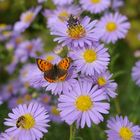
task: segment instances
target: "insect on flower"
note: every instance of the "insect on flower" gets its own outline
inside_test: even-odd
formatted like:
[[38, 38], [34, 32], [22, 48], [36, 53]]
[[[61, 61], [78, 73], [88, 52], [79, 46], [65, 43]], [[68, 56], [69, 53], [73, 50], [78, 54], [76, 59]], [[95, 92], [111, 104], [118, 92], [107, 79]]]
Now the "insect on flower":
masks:
[[66, 25], [69, 27], [73, 27], [79, 24], [80, 24], [78, 17], [71, 15], [70, 15], [69, 19], [67, 21], [68, 24]]
[[72, 60], [70, 60], [72, 59], [68, 57], [63, 59], [56, 65], [56, 64], [54, 65], [51, 63], [45, 60], [41, 59], [36, 59], [38, 67], [43, 73], [44, 71], [44, 76], [45, 80], [46, 80], [51, 83], [52, 83], [65, 80], [67, 76], [68, 73], [67, 72], [70, 66]]
[[16, 123], [16, 127], [19, 128], [20, 126], [24, 127], [24, 124], [25, 118], [26, 117], [23, 116], [19, 117]]

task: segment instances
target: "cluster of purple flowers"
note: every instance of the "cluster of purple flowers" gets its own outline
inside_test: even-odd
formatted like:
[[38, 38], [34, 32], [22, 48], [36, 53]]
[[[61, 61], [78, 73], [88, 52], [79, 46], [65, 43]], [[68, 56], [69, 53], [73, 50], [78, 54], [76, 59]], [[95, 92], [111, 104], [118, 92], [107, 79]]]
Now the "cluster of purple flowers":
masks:
[[139, 87], [140, 85], [140, 70], [139, 72], [140, 66], [140, 61], [137, 61], [135, 65], [132, 69], [132, 76], [133, 82], [134, 80]]
[[[42, 138], [44, 133], [48, 132], [47, 128], [49, 127], [48, 122], [50, 121], [61, 122], [65, 122], [69, 125], [76, 124], [77, 128], [83, 128], [86, 126], [91, 127], [93, 123], [97, 125], [104, 120], [103, 114], [109, 114], [110, 106], [110, 101], [112, 98], [116, 98], [117, 83], [113, 79], [108, 66], [111, 59], [106, 44], [113, 43], [113, 44], [120, 39], [124, 39], [130, 26], [126, 16], [120, 14], [118, 11], [119, 6], [122, 6], [122, 1], [110, 0], [80, 0], [80, 5], [75, 5], [73, 0], [53, 0], [53, 1], [57, 8], [54, 10], [44, 9], [40, 6], [34, 7], [21, 14], [20, 20], [15, 23], [11, 32], [11, 26], [0, 26], [0, 40], [4, 41], [7, 38], [6, 46], [7, 50], [13, 52], [13, 59], [10, 65], [7, 66], [6, 70], [12, 75], [19, 64], [24, 64], [20, 71], [17, 80], [11, 80], [8, 85], [2, 85], [0, 104], [10, 99], [8, 106], [12, 111], [5, 120], [4, 124], [11, 128], [6, 129], [4, 133], [1, 133], [0, 138], [2, 140], [8, 140], [12, 139], [17, 140], [38, 140]], [[107, 133], [108, 140], [140, 140], [140, 127], [132, 124], [127, 117], [117, 116], [116, 117], [109, 119], [107, 124], [108, 130], [104, 131]], [[45, 49], [43, 41], [41, 38], [34, 38], [29, 40], [23, 35], [30, 26], [40, 12], [45, 17], [47, 25], [50, 31], [50, 34], [54, 36], [54, 42], [58, 42], [58, 46], [52, 51], [44, 54]], [[67, 48], [67, 57], [71, 59], [70, 66], [66, 71], [66, 75], [65, 78], [51, 82], [45, 78], [45, 74], [39, 69], [35, 63], [31, 63], [32, 59], [39, 58], [44, 60], [52, 66], [58, 69], [58, 66], [62, 59], [61, 54], [63, 54], [64, 48]], [[133, 78], [140, 86], [140, 74], [138, 70], [140, 67], [139, 61], [133, 69]], [[81, 16], [83, 11], [87, 11], [93, 14], [103, 14], [99, 19], [93, 19], [87, 16]], [[2, 38], [1, 35], [5, 30], [10, 30], [11, 34], [6, 38]], [[38, 3], [43, 4], [44, 0], [38, 0]], [[113, 13], [109, 11], [109, 7], [113, 10]], [[31, 87], [32, 93], [28, 92]], [[51, 73], [48, 78], [52, 78]], [[45, 88], [45, 93], [41, 90]]]

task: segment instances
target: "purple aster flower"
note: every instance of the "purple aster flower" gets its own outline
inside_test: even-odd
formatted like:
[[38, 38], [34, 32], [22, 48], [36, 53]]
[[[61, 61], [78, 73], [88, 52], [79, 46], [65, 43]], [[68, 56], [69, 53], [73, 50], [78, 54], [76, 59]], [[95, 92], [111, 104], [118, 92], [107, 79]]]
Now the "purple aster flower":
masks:
[[129, 28], [130, 28], [130, 24], [127, 20], [127, 17], [122, 15], [117, 12], [115, 14], [109, 13], [111, 14], [107, 14], [101, 18], [102, 19], [98, 22], [97, 27], [97, 31], [102, 32], [104, 32], [102, 38], [101, 38], [104, 42], [109, 43], [111, 42], [114, 43], [119, 39], [125, 38], [125, 37], [127, 33]]
[[73, 62], [79, 72], [80, 70], [82, 74], [91, 75], [95, 75], [95, 71], [96, 72], [99, 74], [107, 69], [107, 65], [109, 64], [109, 55], [107, 51], [107, 49], [106, 47], [105, 49], [103, 44], [100, 45], [99, 43], [93, 43], [91, 46], [87, 46], [82, 48], [82, 49], [75, 50], [69, 53], [70, 57], [75, 61]]
[[[57, 36], [54, 40], [54, 41], [58, 41], [58, 43], [62, 43], [62, 46], [69, 46], [74, 48], [77, 49], [77, 47], [84, 47], [86, 45], [92, 45], [92, 42], [95, 41], [96, 41], [101, 37], [102, 33], [102, 31], [100, 35], [100, 31], [97, 35], [95, 28], [97, 21], [98, 20], [91, 21], [91, 19], [90, 18], [86, 16], [85, 18], [80, 21], [78, 18], [74, 18], [73, 16], [70, 16], [68, 22], [69, 23], [60, 23], [55, 25], [56, 27], [60, 27], [59, 28], [55, 28], [51, 33], [52, 35], [56, 35]], [[71, 22], [73, 21], [74, 19], [76, 23]]]
[[11, 25], [8, 25], [4, 23], [0, 23], [0, 32], [7, 30], [11, 30], [12, 29]]
[[[75, 85], [76, 81], [77, 83], [76, 77], [77, 79], [77, 73], [72, 67], [70, 68], [69, 68], [67, 77], [64, 80], [53, 82], [52, 83], [47, 81], [47, 80], [44, 79], [44, 72], [43, 74], [40, 70], [36, 70], [32, 71], [32, 74], [30, 76], [30, 81], [29, 79], [31, 86], [36, 87], [45, 87], [46, 89], [46, 91], [51, 91], [53, 95], [54, 94], [61, 94], [62, 92], [66, 92], [72, 90]], [[37, 67], [36, 65], [36, 69], [38, 69]]]
[[72, 3], [74, 1], [72, 0], [53, 0], [54, 4], [59, 5], [67, 5]]
[[4, 41], [10, 38], [12, 35], [13, 34], [11, 30], [12, 28], [12, 26], [10, 25], [2, 24], [1, 22], [0, 27], [0, 41]]
[[50, 94], [46, 94], [42, 93], [44, 94], [40, 94], [37, 99], [38, 102], [42, 104], [44, 105], [42, 106], [49, 106], [47, 105], [51, 102], [51, 98]]
[[83, 9], [92, 12], [90, 13], [95, 13], [96, 14], [101, 12], [108, 8], [110, 6], [111, 2], [110, 0], [80, 0], [80, 4], [81, 4]]
[[16, 107], [17, 105], [22, 104], [29, 104], [32, 100], [33, 102], [33, 98], [31, 94], [27, 94], [26, 92], [26, 94], [14, 97], [13, 95], [10, 99], [9, 101], [8, 99], [8, 108], [11, 109]]
[[25, 41], [19, 44], [18, 48], [15, 50], [15, 56], [18, 61], [23, 62], [28, 61], [26, 60], [30, 57], [37, 57], [37, 53], [39, 52], [42, 53], [43, 51], [43, 44], [41, 39], [39, 38], [35, 39], [34, 39], [30, 41]]
[[140, 61], [137, 61], [135, 65], [132, 70], [132, 78], [136, 83], [139, 87], [140, 85]]
[[70, 6], [66, 5], [65, 6], [57, 7], [57, 9], [55, 10], [50, 10], [46, 9], [43, 13], [44, 17], [45, 16], [47, 20], [48, 27], [52, 29], [57, 26], [52, 26], [59, 22], [61, 23], [62, 21], [62, 23], [66, 21], [71, 14], [77, 16], [78, 14], [79, 16], [81, 12], [82, 12], [80, 7], [79, 6], [71, 5]]
[[20, 140], [15, 137], [13, 137], [8, 133], [1, 133], [0, 136], [0, 140]]
[[40, 88], [42, 85], [43, 80], [44, 82], [43, 73], [36, 67], [38, 66], [34, 64], [34, 66], [31, 66], [33, 67], [29, 70], [27, 75], [25, 76], [27, 76], [26, 79], [26, 81], [27, 79], [31, 87], [38, 88]]
[[17, 32], [23, 32], [28, 28], [35, 18], [41, 9], [43, 7], [39, 6], [38, 7], [29, 9], [29, 10], [23, 13], [22, 14], [20, 18], [20, 21], [16, 22], [14, 26], [14, 31]]
[[110, 118], [110, 121], [109, 119], [107, 124], [108, 130], [106, 131], [108, 138], [108, 140], [115, 140], [113, 139], [118, 140], [139, 140], [140, 138], [140, 127], [138, 125], [134, 125], [133, 123], [129, 121], [127, 116], [123, 118], [122, 116], [118, 116]]
[[55, 105], [50, 105], [52, 106], [47, 106], [47, 107], [49, 114], [50, 117], [49, 117], [51, 121], [59, 123], [63, 122], [62, 121], [60, 115], [60, 111], [58, 109]]
[[9, 100], [11, 97], [16, 95], [20, 93], [21, 94], [23, 94], [27, 92], [27, 88], [25, 88], [21, 82], [20, 83], [19, 79], [14, 79], [16, 80], [12, 80], [7, 83], [7, 84], [2, 86], [0, 93], [2, 100], [5, 101]]
[[7, 50], [12, 51], [10, 50], [14, 50], [15, 46], [15, 44], [13, 40], [10, 40], [10, 41], [6, 43], [6, 46]]
[[6, 47], [8, 50], [13, 50], [17, 48], [19, 44], [23, 42], [23, 36], [22, 36], [18, 34], [13, 34], [9, 41], [7, 42]]
[[97, 84], [99, 88], [100, 88], [104, 91], [105, 95], [107, 98], [108, 99], [110, 98], [108, 97], [115, 98], [117, 94], [115, 91], [117, 88], [117, 84], [113, 81], [115, 80], [111, 80], [112, 74], [111, 75], [108, 71], [104, 71], [106, 72], [102, 72], [101, 74], [95, 74], [95, 76], [93, 77], [95, 84]]
[[7, 67], [5, 68], [8, 73], [11, 74], [15, 71], [16, 68], [18, 63], [18, 59], [14, 56], [13, 55], [12, 61], [9, 65], [5, 66]]
[[[58, 54], [58, 55], [62, 53], [63, 50], [63, 51], [65, 46], [62, 46], [62, 45], [58, 45], [54, 48], [54, 50], [53, 50], [55, 54]], [[68, 49], [68, 48], [67, 48]], [[69, 51], [69, 50], [68, 51]]]
[[106, 98], [104, 95], [103, 91], [96, 86], [93, 87], [93, 84], [86, 81], [82, 82], [77, 82], [77, 83], [73, 89], [73, 90], [60, 96], [58, 100], [59, 101], [58, 106], [60, 113], [61, 118], [70, 125], [76, 121], [78, 126], [82, 127], [83, 129], [86, 124], [89, 127], [91, 127], [92, 122], [96, 124], [101, 123], [99, 122], [103, 121], [103, 116], [100, 114], [108, 114], [109, 107], [110, 109], [109, 103], [104, 102], [103, 100], [107, 99]]
[[10, 109], [14, 108], [19, 104], [17, 103], [22, 104], [23, 104], [23, 100], [22, 97], [15, 97], [11, 96], [10, 100], [8, 100], [8, 108]]
[[122, 7], [124, 4], [124, 0], [112, 0], [112, 4], [111, 5], [112, 9], [118, 10], [118, 8]]
[[11, 110], [13, 112], [8, 114], [9, 118], [5, 119], [4, 125], [11, 127], [6, 130], [7, 134], [8, 133], [14, 137], [15, 137], [21, 140], [34, 140], [39, 139], [43, 137], [43, 133], [47, 133], [48, 132], [47, 127], [49, 126], [48, 123], [49, 121], [47, 112], [44, 107], [37, 103], [31, 103], [28, 105], [26, 104], [20, 105], [17, 107]]
[[23, 66], [23, 67], [20, 71], [20, 76], [19, 77], [20, 81], [24, 84], [28, 83], [28, 79], [31, 71], [33, 71], [31, 70], [37, 66], [34, 64], [26, 64], [24, 65]]
[[9, 39], [12, 35], [12, 31], [8, 30], [3, 30], [5, 31], [1, 31], [0, 34], [0, 41], [4, 41]]

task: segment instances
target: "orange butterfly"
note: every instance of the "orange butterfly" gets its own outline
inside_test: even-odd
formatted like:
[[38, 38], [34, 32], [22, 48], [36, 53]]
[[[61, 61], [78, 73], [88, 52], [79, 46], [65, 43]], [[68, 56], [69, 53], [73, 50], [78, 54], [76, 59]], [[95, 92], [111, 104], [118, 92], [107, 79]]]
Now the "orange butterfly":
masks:
[[37, 58], [39, 59], [36, 59], [37, 64], [39, 69], [43, 72], [44, 72], [44, 76], [45, 80], [46, 80], [51, 83], [65, 80], [67, 76], [68, 73], [67, 72], [70, 66], [71, 61], [72, 61], [70, 57], [67, 57], [63, 59], [56, 65], [56, 64], [54, 65], [51, 63], [45, 60], [41, 59]]

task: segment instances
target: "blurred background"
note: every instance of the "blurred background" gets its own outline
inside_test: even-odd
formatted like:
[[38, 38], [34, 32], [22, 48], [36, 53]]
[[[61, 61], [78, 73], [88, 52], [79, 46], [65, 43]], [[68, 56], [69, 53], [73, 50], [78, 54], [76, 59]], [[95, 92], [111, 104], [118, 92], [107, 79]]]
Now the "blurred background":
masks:
[[[139, 7], [140, 0], [124, 0], [124, 4], [119, 10], [122, 14], [127, 16], [131, 24], [131, 27], [128, 33], [126, 38], [124, 40], [120, 40], [115, 44], [110, 44], [106, 46], [109, 50], [111, 57], [111, 62], [109, 66], [111, 73], [113, 73], [113, 77], [118, 84], [118, 88], [117, 91], [118, 95], [116, 99], [111, 100], [111, 105], [110, 114], [105, 116], [105, 122], [99, 124], [98, 126], [94, 125], [90, 128], [78, 129], [76, 132], [77, 140], [105, 140], [107, 135], [103, 132], [106, 130], [106, 120], [111, 116], [115, 116], [116, 114], [127, 115], [131, 121], [136, 124], [140, 124], [140, 108], [139, 110], [140, 102], [140, 87], [136, 86], [132, 79], [131, 74], [132, 68], [137, 60], [140, 60], [140, 5]], [[19, 63], [15, 68], [14, 72], [10, 73], [7, 71], [7, 67], [11, 64], [14, 58], [13, 50], [6, 47], [8, 41], [0, 41], [0, 97], [8, 94], [12, 94], [16, 87], [18, 86], [18, 92], [21, 92], [22, 88], [16, 84], [20, 82], [19, 76], [22, 68], [25, 63]], [[19, 20], [21, 14], [30, 8], [39, 4], [36, 0], [0, 0], [0, 24], [14, 25], [15, 22]], [[40, 12], [32, 24], [22, 36], [22, 38], [31, 40], [38, 37], [42, 39], [44, 46], [43, 46], [46, 52], [50, 52], [56, 45], [53, 41], [53, 36], [50, 35], [50, 31], [46, 27], [46, 20]], [[54, 140], [59, 139], [68, 140], [69, 136], [69, 126], [62, 122], [58, 121], [52, 121], [50, 125], [49, 132], [44, 136], [43, 140]], [[4, 119], [7, 115], [10, 110], [9, 104], [15, 104], [10, 102], [13, 98], [9, 95], [11, 97], [4, 101], [1, 101], [0, 110], [0, 132], [5, 130], [5, 126], [3, 124]], [[33, 98], [37, 98], [38, 94], [39, 94], [37, 90], [29, 86], [24, 84], [26, 88], [26, 94], [23, 96], [22, 94], [22, 102], [20, 97], [16, 98], [16, 103], [20, 103], [24, 102], [23, 98], [26, 100], [30, 100]], [[55, 5], [53, 4], [51, 0], [46, 1], [42, 5], [44, 9], [55, 9]], [[54, 116], [59, 114], [55, 108], [51, 112]], [[86, 12], [82, 15], [88, 15], [94, 19], [94, 16]], [[31, 57], [27, 62], [34, 63], [34, 61]], [[46, 97], [47, 101], [50, 97]], [[44, 94], [45, 91], [40, 91]]]

